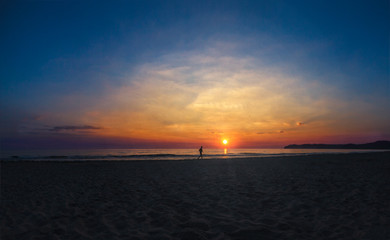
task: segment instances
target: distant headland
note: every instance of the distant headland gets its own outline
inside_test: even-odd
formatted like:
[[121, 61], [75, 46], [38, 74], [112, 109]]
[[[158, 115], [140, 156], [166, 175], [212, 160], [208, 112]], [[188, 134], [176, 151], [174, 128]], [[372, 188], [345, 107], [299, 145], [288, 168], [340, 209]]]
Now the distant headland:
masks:
[[377, 141], [375, 142], [363, 144], [303, 144], [299, 145], [295, 144], [289, 145], [284, 147], [284, 149], [390, 149], [390, 141]]

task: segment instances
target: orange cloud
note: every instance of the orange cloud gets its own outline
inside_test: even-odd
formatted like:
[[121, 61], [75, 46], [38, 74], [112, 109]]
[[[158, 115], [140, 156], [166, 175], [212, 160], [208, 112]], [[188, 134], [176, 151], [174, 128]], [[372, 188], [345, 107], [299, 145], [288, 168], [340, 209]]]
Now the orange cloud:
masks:
[[[192, 142], [220, 144], [220, 138], [228, 138], [230, 146], [251, 143], [292, 142], [351, 131], [358, 129], [365, 130], [368, 122], [351, 122], [351, 103], [339, 98], [342, 94], [330, 86], [324, 85], [312, 79], [308, 83], [305, 79], [284, 74], [283, 70], [265, 66], [258, 59], [215, 55], [202, 52], [174, 54], [163, 57], [161, 63], [151, 63], [142, 65], [125, 77], [121, 86], [107, 88], [106, 92], [98, 99], [88, 99], [84, 96], [73, 96], [63, 100], [65, 104], [75, 104], [79, 102], [89, 102], [88, 109], [83, 109], [77, 114], [70, 115], [65, 111], [51, 116], [51, 120], [62, 126], [72, 125], [77, 126], [105, 126], [94, 134], [101, 136], [140, 139], [155, 141]], [[361, 112], [353, 112], [355, 119], [360, 119]]]

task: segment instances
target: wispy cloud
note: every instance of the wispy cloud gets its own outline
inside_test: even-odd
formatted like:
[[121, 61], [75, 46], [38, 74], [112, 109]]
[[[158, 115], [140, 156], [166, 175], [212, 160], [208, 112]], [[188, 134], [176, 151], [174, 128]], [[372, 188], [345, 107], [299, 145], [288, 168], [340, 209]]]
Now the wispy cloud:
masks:
[[[316, 136], [353, 132], [357, 129], [363, 131], [374, 122], [379, 126], [384, 126], [384, 119], [374, 115], [367, 115], [371, 110], [373, 105], [363, 104], [357, 98], [346, 99], [341, 88], [321, 82], [314, 77], [309, 79], [296, 74], [292, 75], [282, 66], [265, 64], [258, 58], [227, 53], [215, 47], [206, 51], [196, 51], [172, 53], [161, 57], [155, 61], [139, 65], [127, 74], [121, 73], [121, 85], [108, 84], [98, 97], [75, 93], [65, 97], [55, 106], [63, 111], [53, 111], [46, 113], [45, 118], [35, 120], [50, 126], [46, 131], [55, 134], [83, 134], [83, 131], [92, 133], [105, 137], [119, 137], [137, 139], [164, 141], [201, 141], [220, 142], [215, 140], [224, 137], [230, 138], [230, 142], [270, 141], [275, 138], [288, 140]], [[362, 107], [356, 109], [356, 104]], [[361, 119], [360, 123], [354, 120]]]
[[[251, 57], [228, 56], [221, 54], [212, 54], [204, 52], [191, 52], [165, 56], [161, 61], [142, 65], [126, 78], [124, 85], [116, 89], [112, 89], [109, 94], [100, 100], [101, 108], [95, 109], [93, 114], [87, 114], [82, 117], [87, 121], [94, 122], [104, 126], [110, 126], [109, 132], [113, 135], [150, 138], [155, 139], [169, 138], [178, 139], [197, 139], [221, 137], [226, 135], [250, 138], [259, 136], [255, 133], [289, 133], [285, 124], [289, 123], [290, 127], [304, 124], [304, 120], [319, 114], [329, 114], [332, 110], [326, 99], [334, 97], [326, 95], [329, 88], [313, 79], [309, 82], [301, 78], [289, 76], [282, 69], [270, 68], [264, 65], [258, 60]], [[313, 122], [308, 128], [315, 128], [317, 123]], [[214, 134], [207, 130], [213, 129]]]
[[87, 125], [81, 126], [71, 126], [67, 125], [69, 126], [55, 126], [48, 130], [51, 131], [57, 132], [64, 131], [75, 131], [96, 130], [100, 130], [103, 128], [99, 127]]

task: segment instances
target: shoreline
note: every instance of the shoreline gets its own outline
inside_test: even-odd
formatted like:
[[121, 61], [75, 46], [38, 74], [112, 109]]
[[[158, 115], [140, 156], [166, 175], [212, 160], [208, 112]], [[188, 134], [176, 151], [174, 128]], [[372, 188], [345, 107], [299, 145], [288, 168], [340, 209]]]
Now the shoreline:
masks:
[[38, 157], [30, 159], [27, 159], [19, 156], [6, 158], [0, 158], [0, 163], [13, 162], [56, 162], [60, 163], [73, 162], [126, 162], [149, 161], [197, 161], [228, 160], [251, 159], [276, 158], [292, 158], [296, 157], [300, 158], [305, 157], [315, 157], [344, 155], [365, 154], [383, 154], [390, 153], [390, 150], [385, 149], [381, 150], [374, 149], [372, 150], [366, 150], [350, 152], [329, 152], [307, 153], [293, 153], [271, 154], [267, 154], [255, 156], [233, 156], [225, 155], [227, 156], [217, 157], [204, 155], [204, 159], [197, 159], [197, 157], [191, 158], [186, 158], [164, 159], [156, 157], [157, 158], [150, 158], [149, 159], [147, 155], [144, 160], [142, 155], [139, 155], [139, 157], [129, 158], [124, 158], [126, 157], [115, 159], [98, 159], [90, 158], [92, 159], [84, 158], [66, 158], [66, 156], [55, 156], [51, 158], [47, 157], [41, 158]]

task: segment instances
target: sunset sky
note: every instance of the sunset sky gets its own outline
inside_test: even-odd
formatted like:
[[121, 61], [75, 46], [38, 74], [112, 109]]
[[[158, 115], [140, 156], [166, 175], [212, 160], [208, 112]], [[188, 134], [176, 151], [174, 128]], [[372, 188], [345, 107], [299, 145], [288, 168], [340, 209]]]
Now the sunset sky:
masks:
[[0, 80], [1, 148], [141, 148], [222, 147], [222, 140], [227, 139], [230, 148], [279, 147], [294, 143], [362, 143], [379, 140], [390, 140], [390, 75], [389, 50], [390, 16], [389, 1], [239, 1], [129, 1], [98, 3], [94, 1], [75, 2], [71, 1], [1, 1], [0, 6]]

